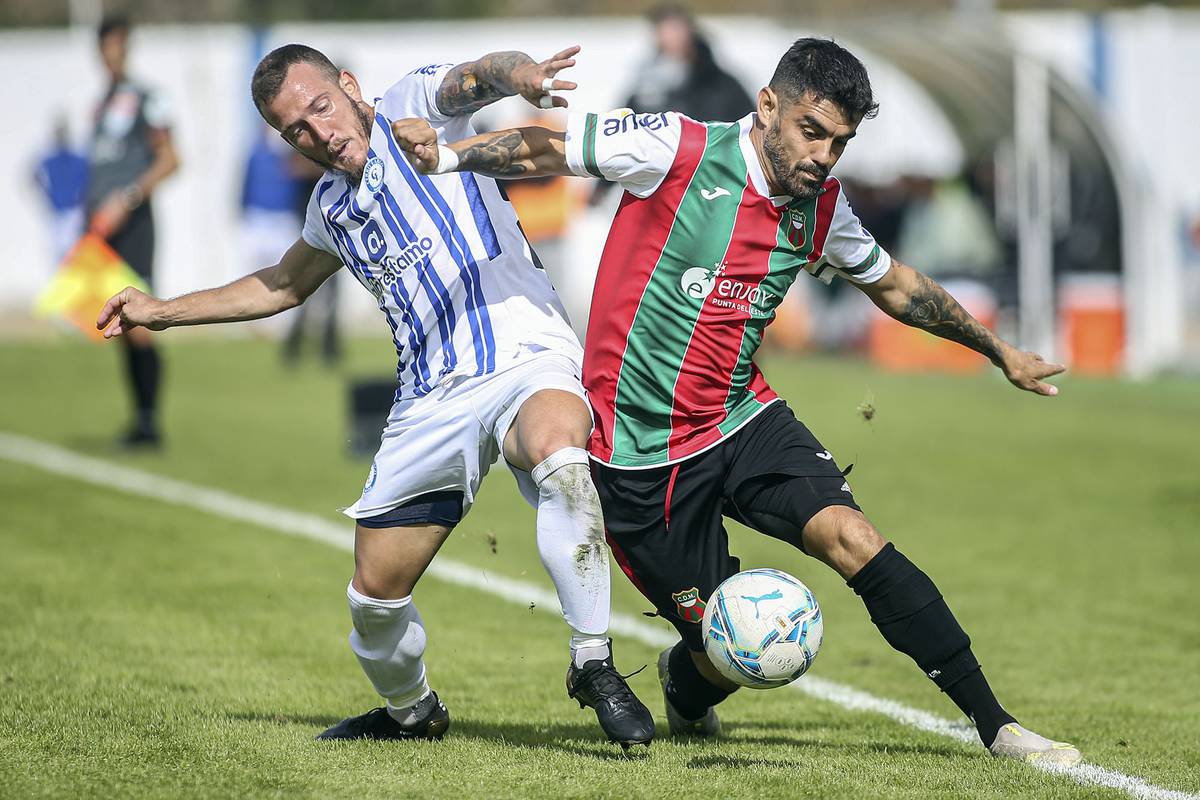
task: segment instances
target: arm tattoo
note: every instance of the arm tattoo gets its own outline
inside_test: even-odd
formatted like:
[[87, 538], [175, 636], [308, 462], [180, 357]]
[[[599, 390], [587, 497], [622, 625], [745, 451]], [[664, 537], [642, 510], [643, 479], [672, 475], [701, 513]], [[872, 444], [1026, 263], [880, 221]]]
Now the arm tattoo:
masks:
[[940, 337], [962, 344], [996, 362], [1000, 356], [999, 341], [991, 332], [963, 309], [960, 304], [939, 285], [925, 275], [917, 273], [917, 286], [908, 294], [907, 305], [895, 315], [897, 319], [911, 326], [921, 328]]
[[468, 115], [499, 99], [516, 94], [511, 79], [514, 68], [535, 62], [527, 55], [519, 52], [500, 52], [486, 55], [475, 61], [457, 65], [448, 72], [438, 90], [436, 102], [439, 111], [449, 116]]
[[484, 140], [470, 146], [459, 154], [459, 171], [470, 171], [494, 177], [509, 177], [520, 176], [528, 171], [526, 165], [517, 161], [517, 153], [524, 141], [521, 132], [516, 130], [496, 132]]

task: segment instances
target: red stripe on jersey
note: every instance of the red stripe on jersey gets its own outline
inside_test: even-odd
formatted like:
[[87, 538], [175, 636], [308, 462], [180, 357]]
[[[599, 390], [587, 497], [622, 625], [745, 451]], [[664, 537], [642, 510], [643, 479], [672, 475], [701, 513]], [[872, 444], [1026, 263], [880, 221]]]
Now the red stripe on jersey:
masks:
[[680, 465], [676, 464], [672, 470], [669, 480], [665, 496], [664, 505], [664, 528], [669, 534], [669, 529], [671, 502], [674, 487], [679, 471]]
[[681, 458], [721, 438], [718, 426], [727, 416], [726, 406], [734, 371], [740, 358], [743, 337], [754, 306], [751, 296], [768, 273], [771, 253], [776, 240], [782, 213], [747, 180], [741, 199], [730, 241], [726, 249], [722, 272], [717, 275], [712, 291], [704, 300], [675, 384], [671, 421], [672, 430], [668, 443], [668, 459]]
[[653, 604], [655, 604], [655, 600], [650, 594], [643, 583], [634, 570], [626, 555], [616, 542], [606, 530], [605, 533], [606, 540], [621, 570], [639, 591]]
[[707, 129], [703, 124], [681, 117], [681, 139], [674, 160], [661, 186], [645, 200], [625, 192], [616, 214], [602, 254], [594, 289], [586, 341], [582, 380], [598, 420], [588, 448], [603, 461], [612, 456], [611, 434], [615, 427], [616, 392], [628, 334], [633, 324], [640, 300], [665, 247], [676, 213], [703, 155], [707, 139]]
[[815, 230], [813, 234], [814, 245], [808, 259], [811, 264], [818, 261], [822, 255], [824, 246], [830, 229], [837, 202], [837, 198], [840, 191], [840, 184], [837, 179], [830, 177], [824, 184], [824, 193], [820, 195], [817, 201]]

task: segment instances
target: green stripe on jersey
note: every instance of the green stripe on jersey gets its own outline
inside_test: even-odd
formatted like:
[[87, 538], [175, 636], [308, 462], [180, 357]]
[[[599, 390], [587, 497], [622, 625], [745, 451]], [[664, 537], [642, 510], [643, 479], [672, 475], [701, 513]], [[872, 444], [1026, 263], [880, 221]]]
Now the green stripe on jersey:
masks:
[[[614, 401], [613, 464], [619, 466], [639, 466], [662, 462], [672, 428], [671, 415], [674, 387], [703, 304], [731, 240], [740, 201], [747, 179], [747, 168], [738, 145], [739, 124], [707, 124], [705, 152], [678, 206], [667, 240], [643, 293], [628, 335]], [[701, 191], [725, 187], [730, 195], [713, 201], [704, 198]]]
[[[780, 298], [784, 298], [812, 251], [815, 227], [816, 199], [794, 202], [783, 211], [777, 232], [776, 245], [769, 258], [767, 274], [760, 283], [764, 290]], [[752, 375], [752, 357], [761, 344], [766, 327], [776, 314], [773, 308], [769, 316], [751, 317], [744, 328], [737, 364], [732, 374], [730, 387], [725, 404], [727, 416], [717, 427], [724, 435], [734, 430], [757, 411], [760, 405], [753, 391], [747, 388]]]
[[583, 161], [585, 169], [595, 177], [604, 178], [598, 166], [596, 155], [596, 134], [598, 122], [598, 116], [594, 113], [588, 113], [585, 117], [584, 131], [582, 145]]

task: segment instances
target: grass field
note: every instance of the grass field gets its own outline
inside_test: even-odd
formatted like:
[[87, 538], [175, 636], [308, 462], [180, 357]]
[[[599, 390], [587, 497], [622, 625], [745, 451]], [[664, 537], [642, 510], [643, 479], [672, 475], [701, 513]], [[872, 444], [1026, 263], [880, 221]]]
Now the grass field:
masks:
[[[319, 729], [376, 702], [345, 642], [349, 621], [343, 593], [352, 562], [344, 550], [164, 502], [147, 500], [0, 458], [0, 796], [571, 797], [1081, 798], [1130, 796], [992, 759], [978, 748], [791, 691], [741, 692], [722, 707], [726, 740], [677, 744], [665, 738], [629, 756], [603, 741], [593, 718], [564, 696], [565, 630], [557, 616], [429, 577], [416, 592], [430, 637], [427, 659], [431, 680], [455, 716], [451, 735], [441, 743], [316, 743]], [[934, 577], [964, 625], [1003, 703], [1031, 728], [1078, 743], [1089, 762], [1175, 790], [1200, 793], [1200, 608], [1194, 587], [1200, 571], [1199, 383], [1169, 380], [1133, 385], [1067, 379], [1052, 401], [1019, 393], [997, 377], [893, 376], [847, 360], [776, 360], [764, 365], [773, 383], [843, 464], [853, 461], [856, 496], [879, 527]], [[143, 470], [338, 521], [335, 509], [355, 499], [368, 466], [345, 455], [345, 374], [389, 374], [387, 342], [356, 342], [343, 374], [283, 370], [267, 343], [164, 336], [168, 357], [165, 453], [126, 457], [109, 445], [126, 409], [117, 348], [57, 342], [0, 346], [0, 428]], [[833, 573], [772, 541], [739, 528], [731, 533], [744, 566], [774, 565], [796, 573], [815, 589], [827, 619], [825, 646], [811, 674], [944, 716], [957, 712], [908, 661], [884, 645], [857, 599]], [[533, 517], [503, 470], [497, 470], [471, 515], [450, 538], [443, 556], [548, 588], [534, 548]], [[654, 648], [618, 637], [617, 664], [627, 671], [654, 660]], [[648, 606], [618, 572], [613, 579], [615, 608], [638, 617]], [[665, 728], [653, 665], [630, 681]], [[869, 424], [855, 410], [869, 396], [878, 412]]]

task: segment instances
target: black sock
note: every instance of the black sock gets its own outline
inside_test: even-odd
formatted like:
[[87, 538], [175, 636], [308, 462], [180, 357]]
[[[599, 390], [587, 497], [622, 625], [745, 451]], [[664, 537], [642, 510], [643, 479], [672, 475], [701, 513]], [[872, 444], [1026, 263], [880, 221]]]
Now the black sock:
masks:
[[970, 639], [954, 617], [932, 580], [889, 543], [847, 583], [863, 600], [873, 621], [891, 646], [909, 656], [958, 706], [974, 723], [984, 744], [991, 745], [1001, 725], [1016, 721], [1002, 708], [992, 692], [970, 647]]
[[666, 695], [672, 706], [688, 720], [697, 720], [704, 716], [709, 708], [718, 704], [732, 694], [708, 681], [698, 670], [687, 647], [680, 640], [671, 651], [668, 664], [668, 679], [666, 687]]
[[157, 433], [157, 408], [161, 371], [161, 362], [156, 349], [152, 346], [142, 347], [129, 345], [127, 349], [127, 360], [129, 375], [133, 390], [137, 417], [136, 424], [139, 431], [145, 433]]

